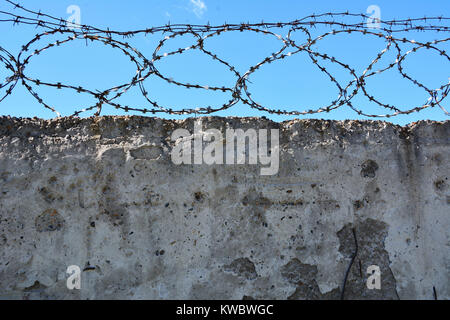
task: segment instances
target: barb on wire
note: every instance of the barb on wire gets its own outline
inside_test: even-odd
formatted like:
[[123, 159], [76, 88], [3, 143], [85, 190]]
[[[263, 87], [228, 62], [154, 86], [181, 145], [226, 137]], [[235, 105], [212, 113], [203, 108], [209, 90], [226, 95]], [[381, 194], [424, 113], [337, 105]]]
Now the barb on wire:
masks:
[[[0, 11], [0, 22], [18, 25], [33, 25], [42, 31], [24, 45], [16, 57], [0, 45], [0, 63], [12, 73], [0, 86], [0, 103], [12, 93], [17, 83], [21, 83], [41, 105], [60, 116], [59, 112], [43, 100], [34, 89], [38, 86], [52, 87], [91, 95], [97, 100], [95, 104], [74, 112], [73, 117], [89, 111], [96, 110], [95, 115], [100, 115], [108, 105], [126, 112], [132, 111], [151, 114], [162, 113], [181, 115], [193, 114], [198, 115], [210, 114], [230, 108], [239, 102], [262, 112], [281, 115], [303, 115], [327, 112], [348, 106], [359, 115], [376, 118], [390, 117], [417, 112], [429, 108], [438, 107], [449, 117], [448, 111], [444, 108], [443, 103], [450, 91], [450, 80], [437, 88], [431, 88], [406, 73], [402, 64], [407, 57], [421, 50], [425, 50], [443, 57], [446, 63], [450, 62], [450, 56], [438, 46], [450, 40], [449, 18], [439, 16], [386, 21], [379, 20], [379, 29], [373, 29], [367, 25], [368, 15], [345, 12], [314, 14], [289, 22], [269, 22], [233, 24], [225, 24], [218, 26], [204, 25], [171, 24], [132, 31], [104, 30], [91, 25], [66, 24], [64, 19], [52, 16], [41, 11], [30, 10], [11, 0], [2, 0], [11, 6], [11, 11]], [[136, 67], [136, 74], [127, 83], [101, 91], [57, 82], [51, 83], [32, 78], [26, 74], [26, 68], [32, 58], [50, 48], [63, 45], [76, 40], [99, 42], [121, 52], [130, 59]], [[266, 65], [293, 56], [301, 52], [306, 53], [312, 63], [338, 89], [339, 95], [327, 105], [314, 109], [277, 109], [265, 106], [253, 98], [248, 86], [255, 72]], [[226, 67], [237, 78], [233, 87], [220, 87], [180, 82], [164, 74], [154, 66], [168, 56], [180, 55], [194, 48]], [[211, 39], [235, 31], [253, 33], [275, 38], [281, 42], [281, 48], [244, 72], [238, 72], [237, 68], [205, 48], [205, 43]], [[349, 65], [328, 54], [316, 51], [312, 48], [325, 38], [330, 38], [340, 34], [356, 34], [385, 40], [386, 46], [360, 75]], [[173, 85], [189, 89], [196, 89], [229, 93], [229, 99], [221, 105], [179, 109], [162, 105], [150, 98], [149, 91], [143, 83], [150, 77], [157, 77]], [[425, 92], [429, 97], [426, 101], [414, 106], [401, 108], [382, 102], [368, 91], [366, 79], [396, 68], [401, 76]], [[146, 56], [125, 41], [139, 34], [147, 35], [160, 34], [163, 39], [157, 43], [151, 58]], [[115, 101], [132, 87], [137, 87], [149, 105], [145, 107], [139, 106], [126, 106]], [[196, 42], [187, 48], [180, 48], [170, 52], [160, 53], [167, 41], [190, 34]], [[386, 110], [385, 114], [374, 114], [366, 110], [359, 109], [351, 102], [357, 95], [364, 95], [369, 101]], [[394, 35], [413, 31], [433, 32], [443, 35], [438, 39], [421, 42]], [[323, 66], [322, 61], [342, 67], [352, 76], [348, 83], [339, 82], [329, 69]], [[391, 49], [396, 53], [396, 60], [385, 68], [374, 70], [381, 58]], [[31, 47], [40, 43], [48, 36], [61, 37], [56, 42], [48, 43], [33, 51]], [[302, 32], [306, 37], [306, 42], [299, 44], [290, 37], [296, 32]], [[311, 35], [321, 26], [328, 28], [326, 33], [316, 36]], [[275, 31], [280, 29], [287, 32], [285, 38]], [[402, 50], [402, 45], [413, 46], [407, 51]]]

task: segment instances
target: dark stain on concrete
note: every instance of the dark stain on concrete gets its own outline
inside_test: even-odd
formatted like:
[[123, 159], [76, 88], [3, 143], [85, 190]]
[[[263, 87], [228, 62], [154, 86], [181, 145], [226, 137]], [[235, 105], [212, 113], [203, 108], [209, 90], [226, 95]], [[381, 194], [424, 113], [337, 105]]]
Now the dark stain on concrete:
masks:
[[362, 200], [357, 200], [353, 202], [353, 206], [355, 210], [358, 210], [362, 208], [363, 206], [364, 208], [364, 201]]
[[198, 202], [203, 202], [206, 196], [203, 192], [199, 191], [198, 191], [194, 193], [194, 199]]
[[340, 209], [340, 204], [335, 200], [318, 200], [317, 203], [317, 205], [321, 211], [322, 212], [332, 212], [336, 211]]
[[[385, 239], [387, 235], [388, 226], [383, 222], [369, 218], [363, 221], [358, 221], [355, 226], [348, 224], [337, 233], [340, 243], [339, 251], [349, 262], [355, 251], [355, 245], [352, 230], [355, 227], [358, 244], [358, 253], [348, 275], [345, 292], [345, 299], [386, 299], [390, 300], [399, 298], [396, 289], [396, 281], [390, 268], [390, 264], [389, 255], [385, 248]], [[366, 273], [368, 266], [375, 265], [379, 267], [381, 272], [381, 289], [368, 289], [366, 284], [367, 280], [370, 275]]]
[[43, 199], [48, 203], [52, 203], [56, 198], [46, 187], [43, 187], [39, 189], [39, 192]]
[[39, 193], [46, 202], [50, 204], [51, 203], [52, 203], [56, 200], [62, 201], [63, 200], [63, 196], [59, 195], [61, 194], [56, 193], [48, 188], [47, 187], [43, 187], [39, 189]]
[[255, 206], [261, 206], [266, 209], [270, 207], [272, 203], [268, 198], [261, 196], [263, 195], [258, 195], [253, 192], [250, 192], [249, 194], [243, 197], [241, 201], [244, 206], [252, 205]]
[[446, 181], [443, 179], [439, 179], [434, 182], [434, 187], [436, 191], [444, 191], [447, 187]]
[[237, 275], [241, 276], [249, 280], [253, 280], [257, 278], [257, 274], [254, 263], [248, 258], [239, 258], [235, 260], [230, 264], [224, 266], [224, 270], [228, 272], [232, 272]]
[[294, 258], [281, 268], [281, 273], [284, 278], [291, 283], [296, 284], [300, 282], [309, 282], [316, 277], [317, 273], [317, 267], [315, 266], [301, 263], [297, 258]]
[[265, 212], [268, 208], [272, 206], [272, 201], [265, 197], [261, 193], [256, 192], [253, 188], [242, 198], [241, 202], [244, 207], [247, 207], [246, 211], [248, 211], [249, 216], [252, 223], [258, 226], [261, 225], [266, 225], [267, 223], [265, 216]]
[[361, 172], [361, 176], [364, 178], [375, 178], [376, 174], [376, 170], [377, 171], [379, 167], [377, 163], [375, 161], [368, 159], [370, 160], [365, 161], [361, 166], [362, 167]]
[[[100, 212], [101, 215], [107, 216], [110, 222], [115, 226], [122, 226], [127, 222], [128, 214], [127, 207], [123, 204], [119, 203], [120, 196], [113, 186], [115, 185], [113, 176], [110, 174], [108, 174], [104, 185], [101, 190], [101, 194], [98, 201]], [[127, 233], [126, 229], [124, 232]]]
[[294, 258], [280, 269], [281, 274], [285, 280], [292, 284], [296, 285], [296, 290], [287, 298], [290, 300], [312, 300], [335, 299], [339, 296], [338, 288], [326, 294], [322, 294], [315, 279], [318, 271], [316, 266], [302, 263], [298, 258]]
[[35, 226], [38, 232], [50, 232], [59, 230], [63, 228], [64, 224], [64, 220], [58, 212], [54, 209], [47, 209], [40, 215], [35, 219]]
[[162, 148], [155, 146], [143, 146], [138, 148], [130, 150], [130, 155], [135, 159], [154, 160], [158, 158], [162, 153]]
[[143, 189], [144, 193], [144, 199], [143, 204], [147, 206], [156, 206], [160, 205], [162, 200], [162, 196], [158, 193], [157, 193], [152, 190], [150, 190], [148, 191], [146, 187]]
[[126, 155], [123, 149], [121, 148], [111, 148], [106, 150], [101, 154], [101, 158], [106, 161], [108, 161], [114, 164], [114, 165], [118, 165], [120, 166], [124, 164], [125, 164], [126, 159]]
[[40, 292], [44, 291], [47, 287], [39, 282], [40, 281], [35, 281], [33, 285], [24, 289], [25, 292]]

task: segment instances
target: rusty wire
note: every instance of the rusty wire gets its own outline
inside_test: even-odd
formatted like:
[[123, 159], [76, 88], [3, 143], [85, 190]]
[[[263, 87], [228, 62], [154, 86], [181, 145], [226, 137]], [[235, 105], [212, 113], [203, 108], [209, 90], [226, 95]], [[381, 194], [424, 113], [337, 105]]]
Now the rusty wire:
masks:
[[[105, 104], [127, 112], [131, 111], [154, 114], [161, 113], [183, 115], [194, 114], [198, 115], [209, 114], [228, 109], [239, 102], [263, 112], [281, 115], [302, 115], [329, 112], [346, 105], [360, 115], [377, 118], [407, 114], [438, 106], [447, 116], [449, 115], [442, 103], [450, 91], [450, 81], [434, 89], [428, 87], [405, 72], [402, 63], [407, 56], [423, 49], [434, 52], [450, 61], [449, 55], [438, 46], [450, 40], [448, 36], [450, 27], [446, 26], [450, 19], [445, 17], [429, 17], [399, 20], [379, 21], [381, 27], [375, 30], [367, 26], [368, 15], [347, 12], [315, 14], [290, 22], [242, 24], [224, 24], [219, 26], [175, 24], [132, 31], [103, 30], [90, 25], [73, 25], [69, 27], [64, 19], [28, 9], [10, 0], [3, 0], [12, 6], [10, 11], [0, 11], [0, 22], [35, 26], [43, 30], [22, 47], [18, 55], [14, 56], [0, 45], [0, 62], [12, 73], [0, 86], [0, 90], [5, 89], [5, 93], [0, 93], [0, 102], [10, 95], [19, 81], [41, 105], [60, 116], [59, 112], [40, 97], [34, 88], [38, 86], [46, 86], [89, 94], [96, 98], [96, 104], [74, 112], [73, 117], [88, 111], [96, 110], [95, 115], [100, 115]], [[112, 48], [118, 49], [136, 65], [136, 75], [127, 83], [101, 91], [94, 91], [83, 87], [60, 83], [45, 82], [27, 76], [24, 72], [31, 58], [50, 48], [62, 45], [78, 39], [100, 42]], [[286, 110], [269, 108], [254, 100], [248, 88], [249, 79], [252, 74], [265, 65], [293, 56], [300, 52], [306, 52], [315, 66], [338, 88], [339, 94], [329, 105], [314, 109], [304, 110]], [[208, 39], [232, 31], [251, 32], [273, 37], [283, 42], [281, 49], [273, 53], [241, 75], [232, 65], [206, 49], [204, 44]], [[169, 56], [180, 54], [192, 49], [197, 49], [228, 68], [237, 77], [234, 87], [219, 87], [179, 82], [163, 74], [155, 67], [154, 63]], [[334, 57], [313, 50], [312, 46], [325, 38], [343, 33], [356, 33], [386, 40], [386, 46], [360, 75], [349, 64], [343, 63]], [[230, 94], [229, 100], [220, 106], [178, 109], [160, 105], [149, 97], [149, 91], [144, 85], [144, 81], [151, 76], [156, 76], [171, 84], [185, 88], [225, 92]], [[401, 76], [426, 92], [429, 97], [424, 103], [403, 110], [398, 107], [384, 103], [369, 93], [366, 84], [366, 79], [396, 67]], [[124, 40], [139, 34], [161, 34], [162, 39], [157, 45], [151, 58], [146, 57], [138, 50]], [[148, 107], [122, 105], [114, 101], [134, 86], [138, 86], [143, 96], [149, 103]], [[193, 35], [198, 40], [191, 46], [160, 54], [161, 49], [167, 41], [185, 35]], [[384, 114], [374, 114], [359, 109], [352, 104], [352, 99], [361, 93], [374, 103], [388, 111]], [[337, 64], [347, 70], [353, 79], [347, 84], [340, 83], [329, 70], [321, 65], [319, 60]], [[418, 31], [427, 34], [434, 32], [442, 36], [438, 39], [422, 42], [394, 35], [412, 31]], [[375, 66], [388, 50], [396, 50], [396, 60], [383, 69], [374, 70]], [[31, 52], [30, 47], [50, 35], [61, 36], [60, 40], [45, 45]], [[306, 42], [299, 44], [292, 40], [291, 35], [296, 32], [303, 32], [307, 38]], [[311, 31], [318, 26], [326, 26], [331, 30], [319, 36], [313, 37]], [[288, 31], [286, 38], [270, 30], [280, 29]], [[413, 49], [403, 52], [401, 48], [401, 44], [413, 45]], [[359, 23], [345, 23], [351, 18], [361, 19]]]

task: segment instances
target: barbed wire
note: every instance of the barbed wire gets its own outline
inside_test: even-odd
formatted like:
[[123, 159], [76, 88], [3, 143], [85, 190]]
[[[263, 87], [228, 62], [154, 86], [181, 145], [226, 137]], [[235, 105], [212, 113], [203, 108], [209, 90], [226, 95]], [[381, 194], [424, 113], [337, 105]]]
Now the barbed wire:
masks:
[[[4, 67], [12, 73], [0, 86], [0, 90], [6, 89], [4, 93], [0, 93], [0, 103], [12, 93], [19, 81], [41, 105], [60, 116], [61, 114], [53, 107], [47, 104], [37, 93], [34, 87], [43, 86], [71, 90], [92, 95], [97, 100], [96, 104], [74, 112], [71, 116], [79, 116], [83, 113], [95, 110], [96, 117], [101, 114], [105, 104], [126, 112], [132, 111], [153, 114], [162, 113], [180, 115], [197, 114], [195, 115], [209, 114], [228, 109], [239, 102], [259, 111], [281, 115], [305, 115], [331, 111], [347, 105], [359, 115], [376, 118], [391, 117], [402, 114], [408, 114], [437, 106], [448, 116], [449, 114], [442, 103], [450, 91], [450, 81], [434, 89], [428, 87], [405, 72], [402, 64], [406, 57], [422, 49], [436, 53], [450, 61], [449, 55], [438, 46], [450, 40], [449, 35], [450, 27], [445, 25], [449, 23], [450, 18], [442, 17], [428, 17], [388, 21], [378, 20], [379, 28], [374, 29], [367, 25], [367, 19], [374, 19], [364, 14], [356, 14], [347, 12], [315, 14], [290, 22], [227, 24], [218, 26], [204, 25], [174, 24], [131, 31], [104, 30], [90, 25], [68, 24], [66, 20], [42, 12], [28, 9], [10, 0], [3, 0], [12, 6], [10, 11], [0, 11], [0, 22], [18, 25], [31, 25], [44, 30], [23, 46], [16, 57], [0, 45], [0, 60]], [[81, 39], [87, 41], [99, 42], [114, 49], [118, 49], [136, 65], [136, 75], [127, 83], [101, 91], [93, 91], [83, 87], [66, 84], [46, 82], [27, 76], [24, 71], [32, 58], [48, 49]], [[295, 55], [301, 52], [306, 52], [312, 62], [337, 88], [339, 92], [338, 97], [327, 106], [306, 110], [293, 110], [275, 109], [264, 106], [253, 98], [248, 86], [250, 76], [263, 66]], [[233, 87], [219, 87], [179, 82], [163, 74], [155, 66], [155, 62], [160, 61], [169, 56], [182, 54], [191, 50], [198, 50], [227, 67], [237, 79]], [[282, 48], [268, 56], [242, 74], [231, 64], [205, 48], [205, 41], [232, 31], [250, 32], [272, 37], [282, 42]], [[360, 75], [349, 65], [328, 54], [314, 51], [312, 47], [327, 37], [353, 33], [385, 40], [386, 46]], [[224, 92], [230, 94], [229, 100], [220, 106], [176, 109], [172, 107], [163, 106], [149, 97], [149, 91], [144, 85], [144, 81], [151, 76], [156, 76], [170, 84], [185, 88]], [[403, 110], [392, 105], [384, 103], [369, 93], [366, 87], [366, 79], [396, 67], [401, 76], [426, 92], [430, 96], [423, 104]], [[139, 34], [147, 35], [160, 34], [164, 37], [158, 42], [151, 58], [148, 58], [125, 40]], [[136, 85], [150, 106], [146, 107], [132, 107], [114, 102]], [[374, 103], [388, 111], [384, 114], [373, 114], [359, 109], [352, 104], [352, 99], [361, 93]], [[196, 42], [191, 46], [164, 53], [159, 53], [168, 40], [187, 35], [195, 36]], [[347, 84], [340, 83], [320, 61], [336, 64], [348, 71], [352, 78]], [[444, 35], [438, 39], [422, 42], [394, 35], [413, 31], [422, 32], [426, 34], [433, 32]], [[396, 60], [383, 69], [374, 70], [375, 66], [390, 49], [396, 51]], [[32, 51], [31, 46], [52, 35], [62, 38]], [[321, 26], [327, 27], [331, 30], [313, 38], [311, 30]], [[292, 39], [292, 35], [297, 32], [302, 32], [307, 40], [300, 44]], [[287, 30], [287, 36], [282, 36], [273, 29]], [[414, 47], [405, 52], [401, 48], [403, 43]], [[345, 22], [352, 18], [358, 18], [361, 22], [353, 23]]]

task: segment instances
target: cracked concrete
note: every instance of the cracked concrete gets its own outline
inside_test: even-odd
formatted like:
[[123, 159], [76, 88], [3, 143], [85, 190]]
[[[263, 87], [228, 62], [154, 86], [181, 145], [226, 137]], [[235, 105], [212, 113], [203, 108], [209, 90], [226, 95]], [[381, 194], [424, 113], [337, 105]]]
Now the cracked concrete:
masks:
[[[65, 118], [49, 120], [2, 117], [0, 122], [0, 299], [340, 299], [344, 277], [356, 248], [352, 230], [356, 232], [358, 252], [349, 271], [344, 298], [349, 299], [433, 299], [433, 286], [439, 299], [450, 299], [450, 190], [449, 186], [450, 122], [423, 121], [402, 127], [379, 121], [344, 121], [298, 120], [276, 123], [263, 118], [204, 118], [203, 126], [223, 131], [227, 128], [280, 129], [280, 163], [278, 175], [260, 176], [260, 165], [174, 165], [169, 154], [174, 144], [169, 135], [177, 128], [193, 129], [194, 119], [176, 121], [142, 117]], [[68, 290], [66, 269], [70, 264], [81, 267], [81, 290]], [[369, 265], [378, 265], [381, 272], [381, 290], [368, 289], [366, 285]]]

